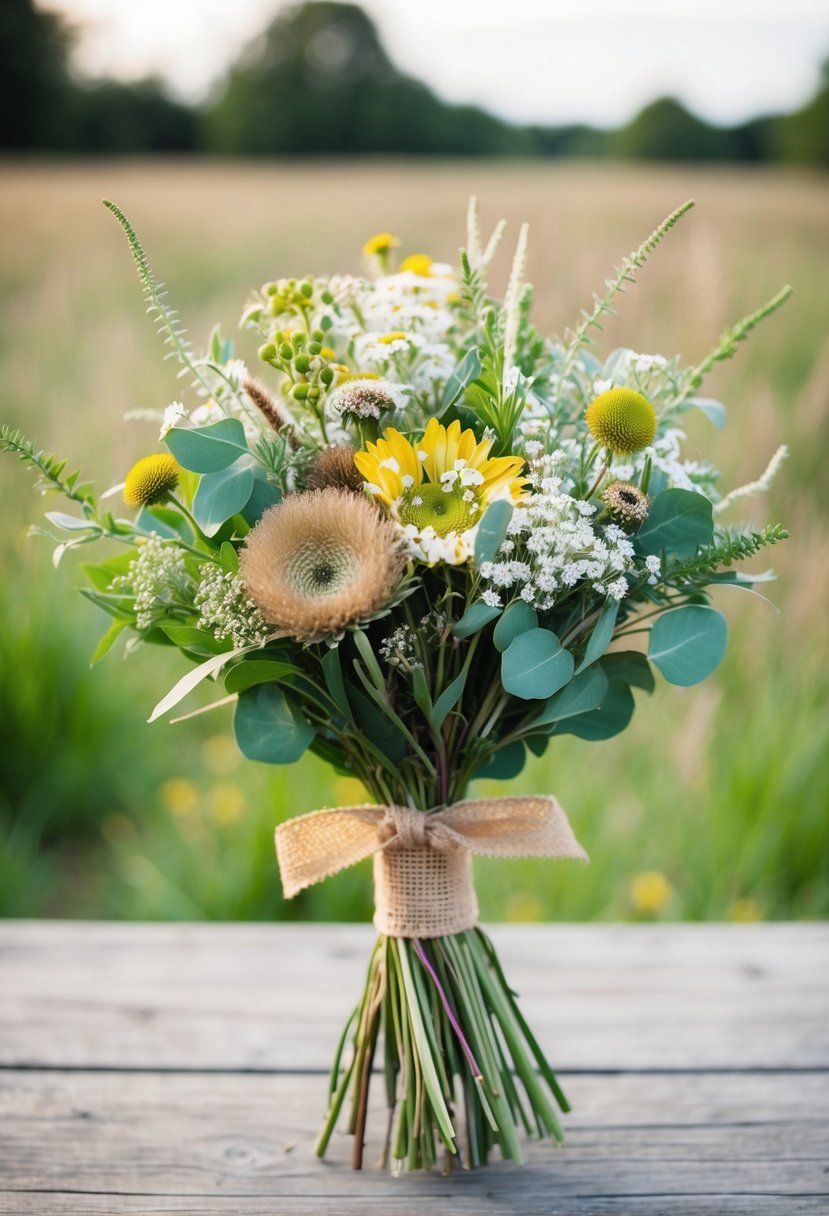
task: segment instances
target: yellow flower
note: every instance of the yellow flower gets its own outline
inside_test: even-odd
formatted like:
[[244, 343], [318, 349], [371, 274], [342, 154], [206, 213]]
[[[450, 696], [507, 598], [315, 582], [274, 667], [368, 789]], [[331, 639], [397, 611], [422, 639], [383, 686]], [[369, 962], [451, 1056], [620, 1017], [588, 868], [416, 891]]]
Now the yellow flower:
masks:
[[390, 345], [396, 342], [409, 340], [410, 335], [404, 331], [393, 331], [378, 337], [377, 341], [381, 344]]
[[431, 269], [433, 262], [431, 258], [425, 254], [412, 254], [405, 258], [399, 265], [398, 272], [401, 273], [407, 271], [421, 277], [429, 277], [431, 273]]
[[363, 252], [366, 256], [385, 255], [393, 248], [399, 247], [400, 243], [399, 238], [392, 234], [387, 232], [383, 232], [374, 235], [363, 245]]
[[132, 468], [126, 478], [123, 493], [123, 498], [126, 505], [132, 508], [142, 507], [163, 501], [177, 486], [181, 469], [174, 457], [168, 454], [155, 454], [140, 459]]
[[[431, 417], [421, 440], [414, 444], [395, 428], [388, 428], [379, 439], [354, 456], [354, 463], [366, 481], [366, 488], [407, 530], [413, 538], [425, 534], [434, 537], [463, 536], [476, 526], [488, 504], [496, 498], [509, 498], [516, 502], [524, 495], [525, 479], [518, 476], [524, 462], [519, 456], [489, 457], [493, 440], [487, 439], [479, 442], [471, 429], [463, 430], [459, 421], [455, 421], [447, 428]], [[451, 557], [442, 549], [439, 558], [456, 563], [469, 557], [468, 546], [460, 546]]]
[[763, 911], [758, 901], [750, 897], [742, 897], [735, 900], [729, 909], [727, 915], [728, 920], [740, 923], [755, 923], [763, 920]]
[[636, 875], [630, 885], [630, 898], [634, 909], [640, 916], [654, 916], [661, 912], [672, 895], [672, 887], [665, 875], [656, 871], [648, 871]]
[[617, 387], [602, 393], [588, 406], [585, 417], [587, 425], [597, 443], [615, 453], [622, 454], [632, 454], [649, 446], [654, 439], [657, 423], [655, 411], [649, 401], [640, 393], [632, 389]]

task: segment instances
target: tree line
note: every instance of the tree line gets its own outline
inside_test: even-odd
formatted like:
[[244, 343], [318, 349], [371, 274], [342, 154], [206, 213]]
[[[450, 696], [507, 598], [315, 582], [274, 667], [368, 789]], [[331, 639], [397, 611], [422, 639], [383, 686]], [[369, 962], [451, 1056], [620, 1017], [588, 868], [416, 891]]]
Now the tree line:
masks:
[[387, 55], [372, 21], [358, 6], [319, 0], [281, 11], [231, 68], [214, 95], [198, 107], [175, 101], [155, 78], [132, 84], [111, 80], [79, 82], [69, 69], [73, 33], [57, 15], [34, 8], [34, 0], [4, 0], [0, 10], [0, 147], [6, 151], [83, 154], [197, 153], [239, 156], [397, 154], [538, 157], [611, 157], [646, 160], [779, 162], [829, 166], [829, 62], [825, 65], [817, 94], [796, 113], [759, 117], [730, 128], [708, 124], [670, 96], [653, 101], [621, 129], [603, 130], [578, 124], [557, 127], [513, 125], [473, 105], [452, 105], [441, 100], [424, 84], [398, 70]]

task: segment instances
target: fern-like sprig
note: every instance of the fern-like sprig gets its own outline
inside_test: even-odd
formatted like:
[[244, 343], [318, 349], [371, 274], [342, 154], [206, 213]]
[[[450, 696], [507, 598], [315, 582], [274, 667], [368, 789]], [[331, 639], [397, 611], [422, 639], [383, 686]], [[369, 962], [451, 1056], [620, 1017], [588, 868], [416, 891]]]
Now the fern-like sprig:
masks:
[[185, 330], [180, 321], [178, 312], [165, 303], [166, 291], [163, 284], [157, 280], [153, 274], [145, 251], [132, 224], [121, 209], [113, 201], [103, 200], [103, 205], [115, 216], [125, 233], [139, 276], [147, 303], [147, 312], [157, 323], [157, 332], [162, 336], [164, 344], [171, 347], [169, 354], [177, 359], [183, 367], [191, 373], [208, 395], [212, 394], [212, 387], [195, 361], [190, 343]]
[[0, 450], [14, 454], [24, 463], [35, 469], [39, 475], [37, 487], [42, 493], [59, 493], [82, 506], [87, 515], [96, 515], [98, 507], [92, 483], [80, 481], [80, 470], [76, 470], [64, 476], [66, 461], [39, 449], [19, 430], [4, 423], [0, 428]]
[[780, 523], [767, 526], [761, 531], [740, 532], [736, 529], [717, 529], [713, 543], [701, 549], [692, 557], [678, 560], [663, 570], [662, 580], [667, 583], [683, 582], [689, 580], [696, 581], [721, 569], [746, 560], [754, 556], [765, 547], [774, 545], [788, 538], [790, 532]]
[[582, 318], [576, 329], [568, 331], [560, 373], [563, 378], [570, 374], [583, 346], [591, 344], [591, 330], [602, 330], [601, 318], [606, 315], [615, 315], [612, 303], [617, 295], [624, 292], [626, 284], [636, 283], [635, 272], [643, 267], [650, 255], [679, 220], [693, 208], [695, 201], [691, 198], [675, 210], [659, 225], [641, 245], [623, 260], [612, 279], [607, 279], [605, 295], [594, 294], [594, 305], [592, 310], [582, 310]]

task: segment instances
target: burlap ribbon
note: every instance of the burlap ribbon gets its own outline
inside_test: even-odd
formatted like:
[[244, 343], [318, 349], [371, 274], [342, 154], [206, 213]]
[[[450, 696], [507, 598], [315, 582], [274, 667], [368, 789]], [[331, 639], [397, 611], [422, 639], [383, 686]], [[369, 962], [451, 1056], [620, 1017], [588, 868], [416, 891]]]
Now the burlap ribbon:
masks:
[[478, 906], [472, 882], [471, 855], [589, 860], [560, 805], [552, 797], [530, 796], [461, 801], [444, 809], [423, 813], [400, 806], [364, 805], [322, 810], [292, 819], [276, 828], [276, 848], [285, 897], [291, 898], [307, 887], [373, 855], [376, 911], [373, 921], [380, 932], [393, 937], [436, 937], [462, 932], [478, 923]]

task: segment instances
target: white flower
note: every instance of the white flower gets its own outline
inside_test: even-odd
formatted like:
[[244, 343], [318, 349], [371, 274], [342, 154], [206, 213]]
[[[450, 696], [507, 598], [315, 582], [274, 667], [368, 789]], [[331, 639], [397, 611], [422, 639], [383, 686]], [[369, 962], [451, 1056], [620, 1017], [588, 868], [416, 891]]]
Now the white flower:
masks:
[[628, 589], [627, 581], [623, 576], [608, 585], [607, 590], [608, 595], [617, 601], [621, 601], [627, 593]]
[[176, 401], [168, 405], [164, 411], [159, 435], [159, 439], [163, 439], [170, 430], [178, 424], [178, 422], [187, 417], [187, 412], [182, 403]]
[[489, 607], [498, 608], [502, 606], [501, 598], [498, 593], [491, 589], [488, 589], [483, 592], [482, 597], [483, 602]]
[[657, 576], [661, 574], [661, 560], [659, 556], [655, 555], [646, 556], [645, 565], [649, 573], [648, 583], [652, 585], [657, 584], [659, 580]]

